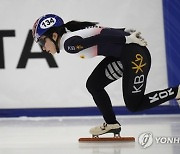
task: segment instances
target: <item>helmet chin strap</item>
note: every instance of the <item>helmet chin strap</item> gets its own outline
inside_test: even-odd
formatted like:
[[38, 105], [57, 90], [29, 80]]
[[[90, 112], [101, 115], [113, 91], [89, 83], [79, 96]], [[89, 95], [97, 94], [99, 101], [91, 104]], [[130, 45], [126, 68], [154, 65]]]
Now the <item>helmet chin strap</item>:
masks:
[[49, 38], [54, 44], [56, 48], [57, 53], [60, 53], [60, 48], [59, 50], [58, 44], [59, 36], [58, 36], [56, 41], [54, 40], [50, 37]]

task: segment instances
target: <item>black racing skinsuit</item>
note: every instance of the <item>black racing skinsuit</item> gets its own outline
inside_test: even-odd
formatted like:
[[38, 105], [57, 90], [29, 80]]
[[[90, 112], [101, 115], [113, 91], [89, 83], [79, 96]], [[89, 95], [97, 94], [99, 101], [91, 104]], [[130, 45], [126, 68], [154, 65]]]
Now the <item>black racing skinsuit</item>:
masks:
[[[104, 28], [98, 34], [87, 37], [82, 37], [81, 34], [82, 29], [78, 35], [78, 30], [76, 34], [69, 37], [64, 41], [64, 49], [68, 52], [74, 54], [89, 48], [93, 46], [97, 46], [97, 55], [101, 55], [106, 56], [97, 66], [89, 77], [87, 81], [86, 86], [88, 90], [91, 94], [97, 106], [101, 112], [103, 116], [106, 123], [111, 124], [117, 123], [116, 119], [109, 96], [104, 88], [111, 83], [122, 77], [122, 82], [123, 96], [126, 106], [129, 110], [133, 112], [140, 111], [147, 109], [152, 108], [169, 100], [175, 98], [177, 91], [177, 87], [156, 91], [146, 94], [144, 94], [146, 86], [147, 76], [151, 66], [151, 57], [149, 52], [147, 48], [133, 43], [129, 44], [125, 44], [126, 40], [125, 36], [129, 35], [129, 33], [125, 32], [124, 29], [120, 29]], [[82, 48], [75, 48], [80, 45]], [[69, 47], [74, 47], [73, 49]]]

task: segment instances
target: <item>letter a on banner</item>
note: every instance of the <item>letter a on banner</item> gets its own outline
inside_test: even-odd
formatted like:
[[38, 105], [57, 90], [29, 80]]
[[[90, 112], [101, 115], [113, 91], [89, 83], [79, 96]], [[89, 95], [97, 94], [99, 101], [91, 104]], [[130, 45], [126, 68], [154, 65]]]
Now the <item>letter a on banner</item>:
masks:
[[27, 64], [28, 59], [32, 58], [36, 59], [34, 58], [38, 59], [36, 58], [44, 58], [46, 59], [48, 64], [50, 68], [58, 67], [58, 66], [55, 60], [52, 55], [49, 54], [44, 52], [31, 52], [31, 49], [34, 41], [32, 35], [32, 30], [29, 30], [28, 36], [25, 43], [20, 59], [18, 63], [17, 68], [25, 68]]

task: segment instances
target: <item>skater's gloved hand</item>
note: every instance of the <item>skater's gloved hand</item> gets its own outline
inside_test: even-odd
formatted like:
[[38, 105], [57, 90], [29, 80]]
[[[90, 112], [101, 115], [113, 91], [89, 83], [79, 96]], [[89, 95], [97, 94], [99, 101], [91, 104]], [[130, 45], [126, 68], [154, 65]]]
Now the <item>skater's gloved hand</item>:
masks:
[[129, 29], [125, 29], [124, 31], [130, 34], [134, 33], [135, 31], [136, 33], [136, 30], [131, 28]]
[[139, 32], [133, 32], [131, 35], [127, 36], [125, 36], [126, 40], [126, 44], [133, 43], [139, 44], [139, 45], [143, 46], [147, 46], [147, 42], [144, 40], [145, 39], [141, 37], [141, 33]]

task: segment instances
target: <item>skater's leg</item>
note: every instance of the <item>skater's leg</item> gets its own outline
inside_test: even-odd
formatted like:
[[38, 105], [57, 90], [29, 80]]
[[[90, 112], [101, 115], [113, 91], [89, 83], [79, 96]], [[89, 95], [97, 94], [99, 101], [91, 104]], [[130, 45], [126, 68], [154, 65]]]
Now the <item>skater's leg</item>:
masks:
[[163, 90], [151, 92], [151, 93], [144, 95], [145, 90], [146, 86], [147, 77], [149, 70], [151, 66], [151, 58], [148, 50], [144, 47], [139, 46], [134, 44], [130, 44], [130, 45], [125, 46], [124, 50], [125, 50], [122, 57], [122, 61], [124, 69], [123, 80], [123, 94], [126, 105], [128, 109], [134, 112], [136, 111], [140, 111], [146, 109], [152, 108], [167, 101], [176, 97], [177, 93], [177, 87], [165, 89]]
[[122, 73], [122, 66], [121, 62], [114, 58], [110, 57], [107, 57], [101, 61], [89, 77], [87, 81], [86, 87], [91, 94], [97, 106], [101, 112], [104, 118], [105, 122], [109, 124], [113, 124], [117, 123], [117, 122], [112, 106], [111, 101], [107, 93], [104, 88], [109, 84], [121, 77]]
[[162, 90], [156, 91], [149, 93], [144, 96], [142, 101], [143, 103], [139, 106], [138, 110], [140, 111], [141, 110], [152, 108], [157, 106], [170, 100], [175, 98], [177, 94], [178, 87], [171, 87], [173, 88], [169, 88]]

